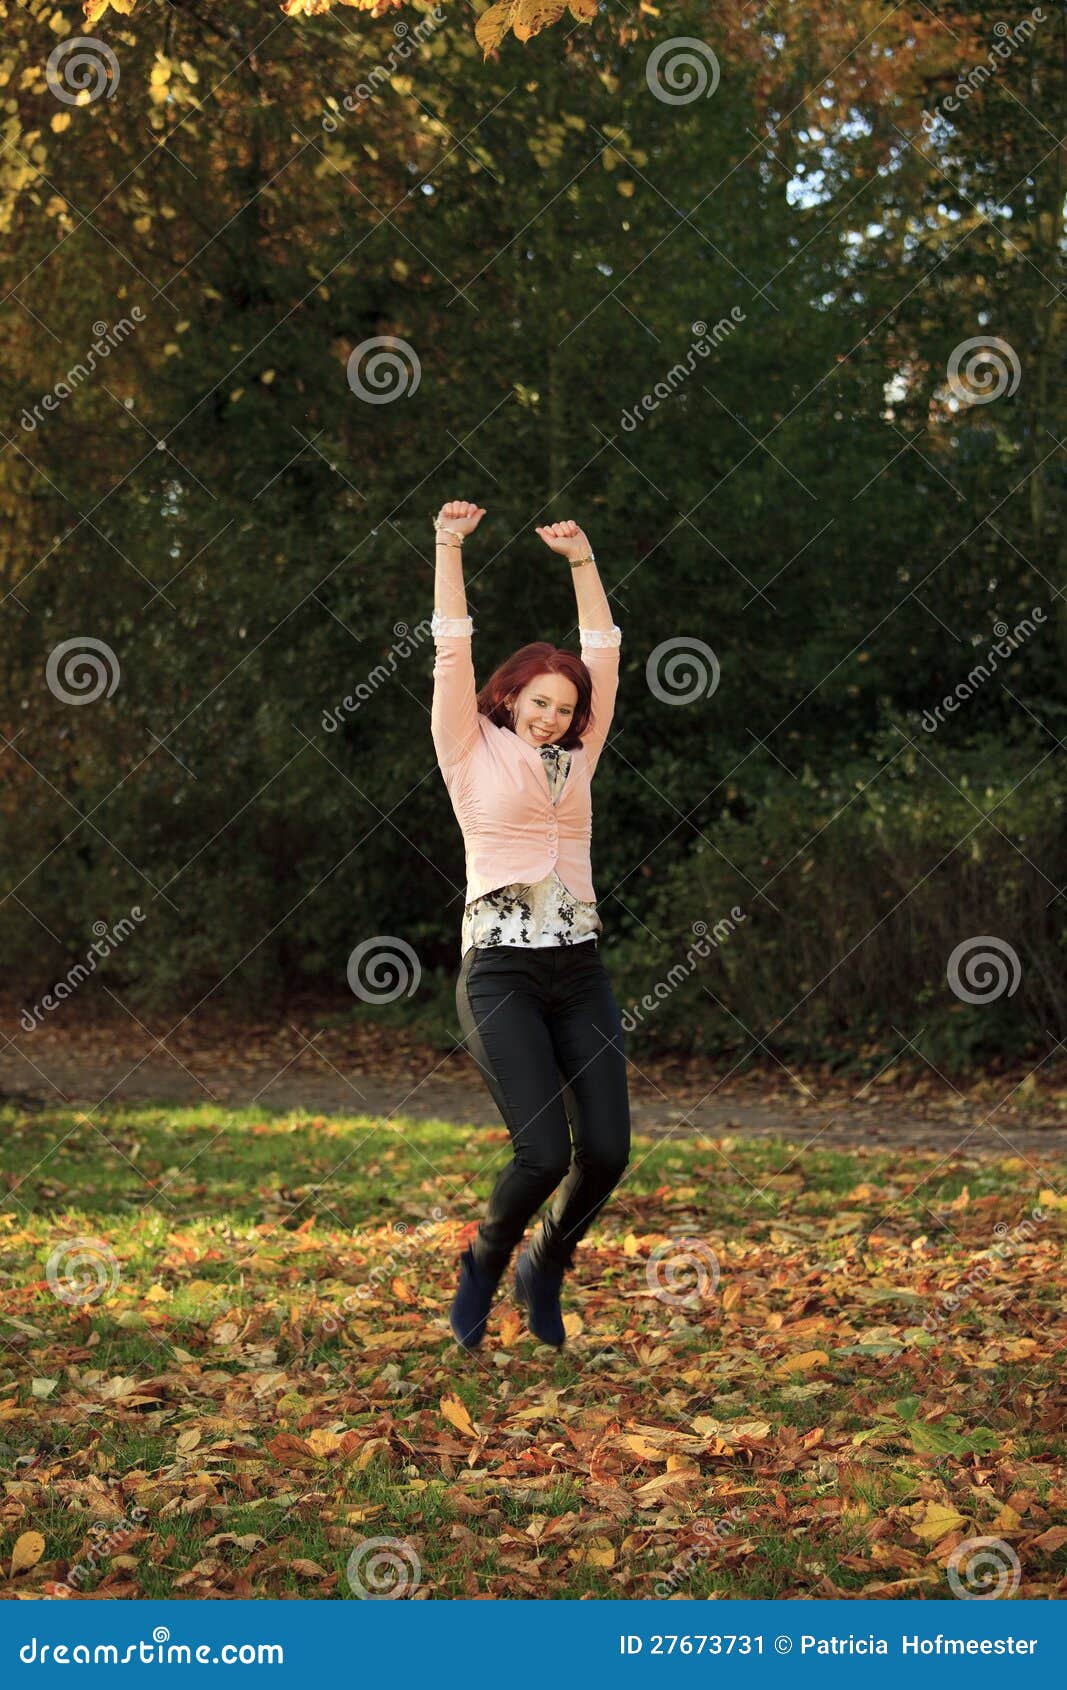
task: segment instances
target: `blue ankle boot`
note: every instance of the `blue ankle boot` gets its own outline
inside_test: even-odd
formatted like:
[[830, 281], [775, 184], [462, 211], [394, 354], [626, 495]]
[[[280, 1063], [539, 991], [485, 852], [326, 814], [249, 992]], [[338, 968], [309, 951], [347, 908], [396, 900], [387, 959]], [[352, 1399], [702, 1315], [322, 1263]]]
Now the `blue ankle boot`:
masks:
[[468, 1350], [476, 1349], [482, 1341], [493, 1296], [501, 1275], [488, 1272], [479, 1266], [469, 1245], [460, 1258], [460, 1273], [458, 1286], [450, 1311], [450, 1325], [457, 1342]]
[[560, 1304], [560, 1291], [565, 1269], [552, 1265], [537, 1267], [531, 1262], [528, 1251], [523, 1250], [517, 1260], [514, 1279], [515, 1300], [526, 1310], [528, 1328], [543, 1343], [560, 1348], [566, 1339]]

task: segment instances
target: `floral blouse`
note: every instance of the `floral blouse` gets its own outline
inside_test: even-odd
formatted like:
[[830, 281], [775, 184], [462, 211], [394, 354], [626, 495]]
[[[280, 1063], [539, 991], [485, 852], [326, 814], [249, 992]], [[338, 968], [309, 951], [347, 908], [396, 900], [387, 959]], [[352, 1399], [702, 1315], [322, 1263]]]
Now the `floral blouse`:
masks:
[[[539, 947], [574, 944], [594, 939], [604, 930], [594, 902], [577, 901], [554, 870], [537, 884], [510, 883], [466, 904], [461, 933], [461, 955], [473, 946], [516, 945]], [[552, 743], [537, 748], [546, 767], [553, 805], [558, 801], [570, 767], [572, 752]]]

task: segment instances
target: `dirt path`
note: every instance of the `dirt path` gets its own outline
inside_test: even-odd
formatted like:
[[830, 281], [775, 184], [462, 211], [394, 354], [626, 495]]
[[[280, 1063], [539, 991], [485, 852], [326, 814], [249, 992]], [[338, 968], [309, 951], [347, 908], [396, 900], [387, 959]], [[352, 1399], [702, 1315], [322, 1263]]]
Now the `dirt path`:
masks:
[[[499, 1117], [467, 1052], [446, 1054], [414, 1044], [410, 1039], [306, 1010], [265, 1026], [188, 1022], [162, 1046], [151, 1029], [125, 1014], [91, 1022], [57, 1015], [28, 1034], [19, 1024], [18, 1010], [0, 1003], [0, 1092], [34, 1107], [93, 1109], [123, 1101], [181, 1105], [258, 1106], [267, 1111], [393, 1116], [500, 1125]], [[660, 1136], [676, 1133], [779, 1138], [800, 1146], [815, 1142], [822, 1148], [911, 1147], [987, 1157], [1067, 1155], [1067, 1076], [1041, 1070], [1040, 1089], [1022, 1068], [1017, 1074], [986, 1076], [964, 1093], [929, 1072], [891, 1073], [866, 1091], [823, 1074], [790, 1077], [777, 1065], [739, 1076], [705, 1063], [644, 1063], [630, 1066], [631, 1114], [635, 1131]]]

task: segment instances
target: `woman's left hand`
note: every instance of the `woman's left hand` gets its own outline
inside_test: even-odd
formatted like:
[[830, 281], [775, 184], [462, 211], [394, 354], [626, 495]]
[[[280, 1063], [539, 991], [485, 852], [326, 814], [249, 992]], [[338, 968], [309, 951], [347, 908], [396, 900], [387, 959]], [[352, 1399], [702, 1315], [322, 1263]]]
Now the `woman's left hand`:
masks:
[[564, 521], [540, 527], [536, 527], [535, 531], [548, 547], [559, 555], [570, 561], [591, 555], [592, 548], [583, 530], [573, 521]]

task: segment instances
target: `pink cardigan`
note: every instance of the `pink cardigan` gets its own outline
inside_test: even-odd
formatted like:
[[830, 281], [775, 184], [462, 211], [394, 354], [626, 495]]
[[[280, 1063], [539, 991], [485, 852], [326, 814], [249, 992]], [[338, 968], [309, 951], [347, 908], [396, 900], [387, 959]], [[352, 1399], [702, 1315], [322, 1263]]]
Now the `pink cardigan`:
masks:
[[592, 677], [592, 715], [581, 744], [572, 751], [570, 768], [556, 804], [552, 802], [546, 772], [539, 750], [506, 727], [498, 727], [477, 710], [469, 617], [446, 619], [435, 614], [431, 624], [435, 639], [434, 691], [431, 715], [431, 731], [438, 762], [464, 840], [467, 878], [466, 903], [513, 881], [533, 885], [555, 869], [567, 889], [581, 901], [595, 901], [590, 859], [592, 816], [590, 784], [612, 720], [617, 689], [621, 632], [614, 624], [610, 632], [580, 629], [581, 656]]

